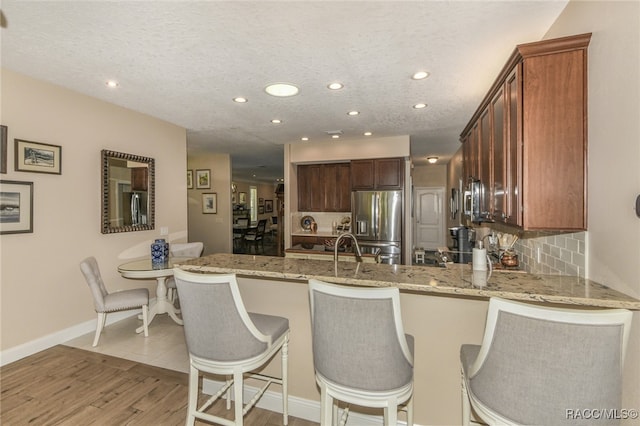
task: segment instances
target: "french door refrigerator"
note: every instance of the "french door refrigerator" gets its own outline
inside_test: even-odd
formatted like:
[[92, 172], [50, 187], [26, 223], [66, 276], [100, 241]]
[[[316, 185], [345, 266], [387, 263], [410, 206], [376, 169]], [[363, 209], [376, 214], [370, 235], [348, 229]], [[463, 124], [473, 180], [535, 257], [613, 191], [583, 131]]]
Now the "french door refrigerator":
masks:
[[359, 246], [380, 248], [380, 263], [395, 264], [401, 263], [402, 256], [402, 190], [390, 190], [386, 191], [352, 191], [352, 221]]

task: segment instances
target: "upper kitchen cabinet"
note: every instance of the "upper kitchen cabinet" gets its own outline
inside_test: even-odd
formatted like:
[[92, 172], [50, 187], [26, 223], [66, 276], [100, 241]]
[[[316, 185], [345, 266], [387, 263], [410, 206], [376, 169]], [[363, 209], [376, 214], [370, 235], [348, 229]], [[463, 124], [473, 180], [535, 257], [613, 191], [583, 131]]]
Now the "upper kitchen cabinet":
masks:
[[404, 171], [403, 166], [404, 162], [403, 158], [386, 158], [382, 159], [351, 160], [351, 190], [376, 190], [403, 189], [403, 175]]
[[485, 193], [481, 193], [480, 216], [484, 219], [513, 225], [526, 230], [586, 230], [587, 90], [587, 51], [591, 33], [574, 36], [519, 45], [514, 52], [462, 133], [465, 178], [478, 179]]
[[313, 212], [350, 212], [351, 208], [350, 201], [350, 168], [349, 163], [329, 163], [327, 164], [306, 164], [297, 166], [298, 190], [298, 211]]

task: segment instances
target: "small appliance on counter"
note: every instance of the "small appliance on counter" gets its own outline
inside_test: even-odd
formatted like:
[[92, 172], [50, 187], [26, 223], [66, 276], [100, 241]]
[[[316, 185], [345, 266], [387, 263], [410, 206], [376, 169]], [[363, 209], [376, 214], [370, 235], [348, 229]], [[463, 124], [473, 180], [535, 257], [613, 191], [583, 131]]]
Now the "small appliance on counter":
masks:
[[474, 243], [474, 238], [475, 232], [471, 229], [464, 226], [449, 228], [452, 243], [449, 247], [452, 253], [452, 260], [456, 263], [468, 263], [472, 261], [472, 251]]

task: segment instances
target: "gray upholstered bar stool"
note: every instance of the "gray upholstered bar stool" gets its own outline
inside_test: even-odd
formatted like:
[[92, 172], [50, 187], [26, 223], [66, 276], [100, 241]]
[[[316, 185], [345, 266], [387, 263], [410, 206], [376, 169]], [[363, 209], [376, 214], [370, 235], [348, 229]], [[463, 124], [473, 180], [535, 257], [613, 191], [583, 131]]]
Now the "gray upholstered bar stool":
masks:
[[588, 310], [552, 308], [492, 298], [490, 302], [482, 345], [462, 345], [460, 354], [462, 369], [462, 411], [464, 425], [470, 425], [471, 408], [480, 419], [489, 424], [533, 424], [537, 425], [615, 423], [614, 419], [587, 417], [575, 411], [589, 409], [620, 409], [622, 371], [632, 314], [624, 309]]
[[[174, 268], [174, 276], [180, 296], [186, 341], [190, 362], [188, 413], [187, 424], [194, 424], [196, 418], [221, 425], [242, 425], [244, 416], [256, 403], [270, 384], [275, 383], [282, 385], [283, 425], [288, 424], [288, 388], [287, 375], [289, 324], [288, 319], [280, 317], [247, 312], [241, 299], [235, 275], [205, 274], [188, 272]], [[252, 372], [250, 378], [267, 381], [246, 406], [243, 402], [243, 384], [244, 374], [256, 370], [269, 362], [279, 350], [281, 354], [282, 377], [277, 378]], [[199, 408], [198, 399], [200, 393], [199, 372], [228, 376], [226, 384]], [[233, 385], [234, 405], [234, 421], [209, 414], [205, 411], [222, 395], [227, 395]], [[227, 409], [230, 403], [227, 397]]]
[[[313, 354], [316, 379], [321, 391], [321, 426], [332, 425], [338, 413], [336, 400], [365, 407], [384, 408], [384, 425], [396, 425], [398, 407], [404, 404], [407, 411], [407, 425], [413, 425], [413, 338], [403, 332], [398, 288], [370, 288], [338, 286], [315, 280], [309, 280]], [[341, 424], [345, 424], [348, 413], [348, 408], [343, 411]]]

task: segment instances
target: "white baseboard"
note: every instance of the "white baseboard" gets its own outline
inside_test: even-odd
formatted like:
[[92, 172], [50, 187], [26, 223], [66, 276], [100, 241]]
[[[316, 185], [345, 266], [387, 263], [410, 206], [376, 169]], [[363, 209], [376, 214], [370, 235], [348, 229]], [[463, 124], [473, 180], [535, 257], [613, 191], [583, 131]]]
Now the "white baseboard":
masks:
[[[0, 367], [5, 365], [57, 345], [81, 336], [90, 332], [95, 332], [97, 318], [56, 332], [0, 352]], [[111, 312], [107, 317], [106, 324], [109, 325], [132, 316], [138, 315], [139, 311]]]
[[[301, 398], [289, 395], [288, 401], [289, 415], [295, 417], [318, 423], [320, 422], [320, 402]], [[263, 395], [256, 405], [257, 407], [282, 414], [282, 398], [280, 392], [267, 390]], [[347, 426], [351, 425], [366, 426], [380, 426], [382, 423], [382, 417], [376, 416], [368, 415], [350, 411], [348, 417]], [[224, 382], [204, 378], [203, 383], [203, 392], [209, 395], [215, 394], [219, 388], [223, 386]], [[259, 389], [254, 387], [245, 385], [243, 399], [248, 402]], [[397, 424], [407, 425], [403, 420]]]

